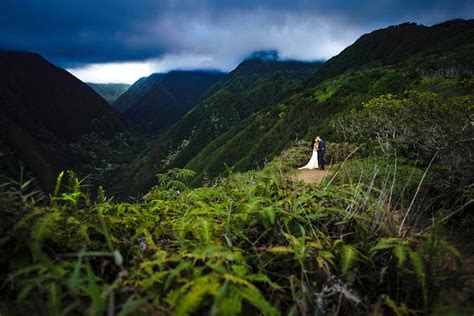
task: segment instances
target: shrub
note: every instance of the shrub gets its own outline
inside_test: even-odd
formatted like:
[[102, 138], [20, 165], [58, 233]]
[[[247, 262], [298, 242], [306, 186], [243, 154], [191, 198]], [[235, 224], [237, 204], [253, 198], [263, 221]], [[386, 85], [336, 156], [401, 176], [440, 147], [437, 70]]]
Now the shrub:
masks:
[[392, 154], [396, 153], [412, 159], [421, 159], [426, 164], [438, 153], [443, 156], [444, 163], [454, 167], [460, 167], [472, 154], [474, 134], [474, 127], [472, 123], [474, 116], [472, 104], [469, 98], [445, 98], [430, 92], [408, 91], [404, 98], [397, 98], [390, 94], [381, 96], [373, 99], [364, 104], [362, 110], [354, 110], [339, 117], [333, 121], [333, 128], [340, 133], [346, 141], [357, 143], [367, 143], [379, 149], [386, 154]]

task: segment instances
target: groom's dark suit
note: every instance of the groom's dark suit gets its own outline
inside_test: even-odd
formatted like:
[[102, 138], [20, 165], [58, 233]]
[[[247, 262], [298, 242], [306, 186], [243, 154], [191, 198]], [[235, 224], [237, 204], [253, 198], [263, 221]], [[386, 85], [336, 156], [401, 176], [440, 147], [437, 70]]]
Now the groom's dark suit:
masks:
[[318, 163], [321, 169], [324, 170], [325, 160], [324, 162], [325, 148], [325, 142], [322, 138], [319, 143], [317, 153], [318, 151]]

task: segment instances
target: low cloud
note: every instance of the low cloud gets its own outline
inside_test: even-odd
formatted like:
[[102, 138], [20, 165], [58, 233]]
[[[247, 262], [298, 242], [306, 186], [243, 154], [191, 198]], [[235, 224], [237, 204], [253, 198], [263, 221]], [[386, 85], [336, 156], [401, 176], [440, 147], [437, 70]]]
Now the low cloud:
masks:
[[153, 73], [165, 73], [174, 70], [184, 70], [203, 69], [226, 70], [228, 65], [224, 64], [220, 61], [211, 56], [206, 55], [186, 54], [180, 54], [176, 55], [165, 55], [160, 58], [138, 62], [100, 63], [89, 64], [84, 66], [68, 68], [67, 70], [72, 74], [85, 82], [104, 83], [133, 83], [137, 80], [142, 77], [148, 76]]
[[397, 0], [376, 1], [364, 0], [296, 0], [292, 1], [280, 0], [200, 0], [134, 0], [88, 0], [74, 1], [52, 0], [2, 0], [0, 4], [0, 48], [33, 51], [40, 53], [55, 63], [66, 68], [84, 80], [93, 79], [100, 82], [111, 80], [126, 82], [143, 75], [147, 71], [164, 71], [176, 68], [214, 68], [231, 71], [245, 56], [257, 50], [277, 49], [281, 57], [307, 60], [325, 60], [335, 55], [363, 34], [378, 28], [409, 21], [431, 24], [454, 18], [472, 18], [474, 14], [474, 3], [470, 0]]
[[150, 62], [146, 61], [142, 62], [110, 63], [92, 64], [76, 68], [66, 69], [73, 75], [85, 82], [104, 83], [127, 83], [131, 84], [141, 77], [147, 76], [154, 71]]

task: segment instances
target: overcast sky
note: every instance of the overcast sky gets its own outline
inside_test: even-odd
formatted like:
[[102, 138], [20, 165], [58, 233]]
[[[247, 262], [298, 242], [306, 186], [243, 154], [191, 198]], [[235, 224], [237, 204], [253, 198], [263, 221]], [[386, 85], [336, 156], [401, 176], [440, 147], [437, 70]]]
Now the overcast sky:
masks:
[[139, 78], [155, 72], [164, 72], [173, 69], [197, 69], [210, 68], [230, 71], [246, 56], [257, 50], [276, 49], [283, 58], [307, 60], [325, 60], [337, 54], [363, 34], [379, 28], [410, 21], [428, 25], [455, 18], [474, 18], [474, 0], [401, 0], [397, 1], [385, 0], [370, 1], [362, 0], [287, 0], [186, 0], [79, 0], [75, 1], [59, 0], [0, 0], [0, 48], [38, 52], [56, 64], [68, 70], [84, 81], [132, 83]]

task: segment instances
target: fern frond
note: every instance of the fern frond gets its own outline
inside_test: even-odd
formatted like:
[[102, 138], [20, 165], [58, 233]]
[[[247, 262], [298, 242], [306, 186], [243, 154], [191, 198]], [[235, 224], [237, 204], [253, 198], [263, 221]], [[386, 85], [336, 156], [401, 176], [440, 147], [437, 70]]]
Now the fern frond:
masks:
[[200, 308], [206, 295], [217, 296], [219, 288], [219, 283], [215, 274], [211, 274], [194, 279], [192, 285], [184, 296], [177, 301], [176, 308], [174, 314], [178, 316], [184, 316], [192, 314], [195, 311]]
[[373, 255], [379, 250], [381, 250], [393, 248], [400, 245], [407, 245], [407, 241], [400, 238], [392, 237], [394, 238], [383, 238], [378, 241], [376, 245], [371, 248], [370, 251], [371, 255]]
[[409, 248], [408, 247], [399, 245], [399, 246], [394, 247], [393, 252], [393, 253], [397, 259], [398, 263], [397, 263], [399, 268], [403, 267], [404, 262], [405, 264], [406, 258], [406, 253]]
[[423, 301], [426, 306], [428, 299], [428, 297], [426, 283], [426, 272], [424, 263], [422, 258], [420, 254], [416, 251], [410, 249], [408, 253], [409, 253], [410, 262], [414, 270], [417, 279], [419, 283], [422, 290]]
[[268, 303], [258, 290], [257, 291], [250, 289], [252, 288], [244, 287], [239, 287], [238, 290], [240, 295], [248, 302], [255, 307], [261, 312], [266, 315], [278, 315], [280, 314], [278, 310]]
[[359, 258], [359, 254], [358, 252], [353, 246], [349, 245], [343, 245], [341, 249], [341, 270], [343, 274], [346, 274], [349, 270]]
[[170, 170], [170, 174], [174, 176], [174, 178], [180, 180], [184, 180], [188, 178], [193, 177], [197, 174], [195, 171], [188, 169], [183, 169], [175, 168]]

